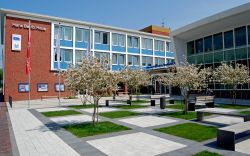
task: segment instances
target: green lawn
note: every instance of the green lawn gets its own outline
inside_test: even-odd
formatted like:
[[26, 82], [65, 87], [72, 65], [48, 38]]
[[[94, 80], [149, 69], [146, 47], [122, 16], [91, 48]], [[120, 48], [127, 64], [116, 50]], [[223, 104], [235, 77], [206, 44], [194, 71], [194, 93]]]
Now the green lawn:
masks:
[[72, 115], [80, 114], [82, 113], [72, 110], [64, 110], [62, 111], [57, 111], [43, 112], [42, 113], [44, 116], [49, 117], [63, 116]]
[[130, 105], [132, 106], [128, 105], [122, 105], [118, 106], [112, 106], [114, 107], [124, 109], [130, 109], [143, 108], [147, 107], [148, 106], [138, 105]]
[[206, 126], [194, 123], [183, 123], [185, 124], [181, 124], [173, 126], [156, 129], [154, 130], [161, 132], [173, 135], [184, 138], [197, 141], [200, 142], [216, 137], [217, 133], [217, 128], [215, 127], [210, 126]]
[[107, 122], [100, 122], [96, 125], [95, 126], [91, 123], [86, 123], [74, 125], [69, 125], [62, 127], [64, 128], [68, 131], [75, 135], [75, 136], [80, 137], [84, 137], [91, 136], [108, 133], [117, 132], [121, 131], [130, 130], [130, 128], [110, 122], [106, 121]]
[[193, 155], [194, 156], [222, 156], [220, 154], [212, 152], [206, 151], [202, 151]]
[[240, 114], [243, 114], [250, 115], [250, 111], [241, 111]]
[[139, 115], [139, 113], [132, 112], [128, 111], [112, 111], [114, 112], [109, 112], [99, 113], [100, 115], [108, 118], [113, 118], [111, 119], [115, 118], [119, 118], [123, 117], [132, 116]]
[[250, 106], [234, 105], [230, 104], [216, 104], [215, 103], [216, 107], [223, 108], [237, 109], [245, 109], [250, 108]]
[[137, 104], [150, 103], [150, 101], [148, 100], [132, 100], [132, 104]]
[[[188, 120], [196, 119], [196, 112], [188, 112], [187, 114], [183, 114], [182, 110], [181, 112], [180, 110], [179, 112], [167, 113], [160, 114], [163, 116], [167, 116], [177, 118]], [[205, 112], [205, 116], [207, 116], [210, 114], [206, 113]]]
[[167, 104], [166, 107], [168, 108], [179, 109], [183, 109], [184, 105], [180, 104]]
[[67, 106], [75, 109], [81, 109], [88, 108], [92, 108], [95, 106], [92, 104], [88, 104], [84, 105], [77, 105]]

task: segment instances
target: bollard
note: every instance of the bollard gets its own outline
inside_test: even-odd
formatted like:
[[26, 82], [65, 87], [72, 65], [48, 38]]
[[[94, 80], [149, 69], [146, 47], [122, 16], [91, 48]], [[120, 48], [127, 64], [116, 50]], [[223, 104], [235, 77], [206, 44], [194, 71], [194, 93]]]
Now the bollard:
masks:
[[131, 107], [131, 100], [127, 100], [127, 105], [128, 103]]
[[155, 106], [155, 100], [151, 100], [151, 106]]
[[108, 108], [109, 104], [109, 100], [106, 100], [106, 105]]
[[9, 103], [12, 109], [12, 98], [13, 97], [9, 96]]
[[166, 99], [165, 101], [166, 97], [164, 96], [162, 97], [160, 97], [160, 107], [161, 109], [165, 109], [166, 105]]

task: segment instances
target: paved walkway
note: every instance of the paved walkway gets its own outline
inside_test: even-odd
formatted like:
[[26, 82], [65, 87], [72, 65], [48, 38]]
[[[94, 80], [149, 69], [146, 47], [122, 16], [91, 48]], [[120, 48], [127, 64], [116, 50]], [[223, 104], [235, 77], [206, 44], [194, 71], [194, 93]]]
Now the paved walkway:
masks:
[[8, 156], [12, 155], [11, 142], [10, 136], [9, 127], [7, 116], [8, 111], [6, 106], [5, 103], [1, 102], [0, 103], [0, 155], [3, 155]]

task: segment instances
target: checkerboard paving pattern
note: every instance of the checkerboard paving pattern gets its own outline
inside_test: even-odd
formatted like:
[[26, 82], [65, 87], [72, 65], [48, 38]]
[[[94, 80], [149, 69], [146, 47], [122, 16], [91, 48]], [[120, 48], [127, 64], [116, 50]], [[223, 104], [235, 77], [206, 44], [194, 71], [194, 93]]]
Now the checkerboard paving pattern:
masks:
[[215, 123], [226, 124], [230, 125], [232, 124], [236, 124], [242, 122], [244, 122], [244, 119], [240, 117], [236, 117], [224, 116], [217, 116], [219, 117], [214, 117], [203, 120], [206, 121]]
[[68, 108], [60, 107], [52, 107], [54, 108], [49, 108], [35, 109], [39, 112], [46, 112], [59, 111], [70, 110]]
[[63, 126], [64, 125], [72, 124], [76, 124], [86, 122], [91, 122], [92, 120], [92, 116], [88, 115], [73, 115], [71, 116], [55, 117], [50, 118], [50, 120], [51, 120], [56, 123]]
[[171, 112], [175, 112], [179, 110], [169, 108], [161, 109], [158, 107], [146, 107], [148, 108], [143, 108], [130, 110], [138, 113], [142, 113], [155, 114], [160, 113]]
[[[99, 113], [106, 112], [118, 111], [122, 110], [117, 108], [103, 107], [99, 107]], [[94, 108], [89, 108], [85, 109], [81, 109], [81, 110], [89, 113], [93, 113]]]

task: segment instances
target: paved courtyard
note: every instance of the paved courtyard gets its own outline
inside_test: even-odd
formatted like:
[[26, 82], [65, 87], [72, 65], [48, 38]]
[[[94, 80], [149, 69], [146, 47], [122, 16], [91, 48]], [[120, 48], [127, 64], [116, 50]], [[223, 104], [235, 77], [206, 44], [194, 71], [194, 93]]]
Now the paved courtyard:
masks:
[[[198, 142], [167, 134], [155, 131], [153, 130], [156, 128], [166, 127], [183, 123], [192, 123], [196, 121], [193, 121], [158, 115], [161, 113], [172, 112], [177, 111], [174, 109], [167, 109], [161, 110], [158, 106], [154, 107], [150, 107], [125, 110], [140, 113], [136, 116], [130, 116], [116, 119], [112, 119], [100, 116], [100, 121], [107, 121], [128, 127], [130, 130], [80, 138], [75, 136], [61, 127], [64, 125], [91, 122], [93, 108], [81, 109], [76, 109], [66, 106], [78, 103], [71, 100], [70, 102], [63, 101], [65, 102], [58, 108], [58, 103], [50, 101], [52, 104], [51, 108], [46, 104], [38, 104], [38, 101], [28, 109], [24, 104], [23, 107], [19, 106], [13, 108], [9, 108], [9, 114], [13, 131], [14, 140], [17, 146], [17, 155], [70, 155], [79, 155], [102, 156], [106, 155], [115, 156], [132, 156], [177, 155], [192, 155], [201, 151], [207, 150], [224, 155], [250, 155], [250, 137], [236, 144], [236, 152], [217, 148], [215, 143], [216, 138], [201, 142]], [[205, 118], [205, 120], [213, 123], [229, 124], [227, 125], [243, 122], [241, 118], [213, 115]], [[83, 114], [54, 117], [46, 117], [40, 113], [44, 112], [63, 111], [66, 110], [74, 110]], [[99, 112], [110, 112], [124, 110], [110, 107], [100, 107]], [[229, 112], [236, 111], [236, 110], [216, 108], [215, 111]], [[209, 124], [207, 123], [199, 123], [202, 124]]]

